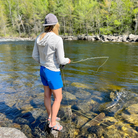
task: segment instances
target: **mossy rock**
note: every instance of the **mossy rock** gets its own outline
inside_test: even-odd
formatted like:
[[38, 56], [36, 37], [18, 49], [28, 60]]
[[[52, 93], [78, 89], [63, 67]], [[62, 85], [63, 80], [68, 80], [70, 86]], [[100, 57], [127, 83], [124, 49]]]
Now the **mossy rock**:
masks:
[[122, 118], [131, 124], [138, 125], [138, 114], [133, 114], [129, 115], [124, 113], [122, 113]]
[[138, 114], [138, 104], [134, 104], [130, 105], [127, 109], [127, 111], [131, 114]]
[[93, 90], [94, 89], [92, 85], [83, 84], [78, 82], [73, 82], [71, 85], [75, 87], [85, 89], [89, 89]]

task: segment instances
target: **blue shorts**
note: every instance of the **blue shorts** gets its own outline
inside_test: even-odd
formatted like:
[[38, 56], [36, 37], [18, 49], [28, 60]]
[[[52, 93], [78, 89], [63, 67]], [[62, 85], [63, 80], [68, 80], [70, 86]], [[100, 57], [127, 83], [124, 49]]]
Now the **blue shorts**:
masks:
[[41, 80], [44, 86], [49, 86], [49, 88], [54, 90], [57, 89], [64, 87], [63, 86], [63, 84], [61, 76], [61, 72], [59, 70], [58, 72], [52, 71], [42, 66], [40, 68], [40, 74]]

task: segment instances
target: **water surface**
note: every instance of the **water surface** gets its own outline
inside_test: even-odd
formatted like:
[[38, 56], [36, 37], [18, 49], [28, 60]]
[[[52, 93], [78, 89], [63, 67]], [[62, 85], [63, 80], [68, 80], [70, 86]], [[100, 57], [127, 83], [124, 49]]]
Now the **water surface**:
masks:
[[[78, 60], [94, 57], [99, 57], [108, 56], [109, 58], [107, 62], [96, 72], [99, 66], [103, 64], [106, 59], [102, 58], [89, 60], [79, 63], [66, 65], [61, 74], [64, 75], [63, 81], [65, 82], [63, 90], [67, 91], [74, 95], [82, 90], [88, 91], [91, 95], [91, 98], [89, 97], [81, 96], [73, 101], [71, 100], [68, 104], [68, 99], [63, 99], [62, 103], [63, 105], [79, 103], [85, 101], [85, 100], [89, 101], [95, 94], [95, 93], [103, 98], [103, 100], [99, 100], [98, 98], [93, 98], [96, 102], [105, 104], [112, 100], [109, 97], [111, 91], [118, 91], [122, 88], [129, 90], [132, 93], [138, 94], [138, 43], [114, 43], [110, 42], [106, 43], [100, 42], [76, 41], [65, 41], [64, 46], [66, 57], [68, 57], [73, 61], [80, 61]], [[32, 135], [37, 137], [35, 131], [35, 125], [42, 129], [42, 122], [38, 119], [41, 115], [41, 120], [45, 121], [46, 112], [43, 103], [43, 88], [40, 80], [39, 73], [39, 64], [32, 59], [33, 41], [13, 41], [11, 42], [0, 42], [0, 104], [0, 111], [1, 115], [5, 114], [5, 117], [11, 120], [11, 123], [16, 123], [24, 126], [25, 124], [29, 125]], [[23, 117], [21, 118], [24, 119], [28, 118], [29, 122], [19, 121], [19, 117]], [[92, 109], [90, 110], [97, 112], [96, 110]], [[23, 127], [19, 129], [23, 130]]]

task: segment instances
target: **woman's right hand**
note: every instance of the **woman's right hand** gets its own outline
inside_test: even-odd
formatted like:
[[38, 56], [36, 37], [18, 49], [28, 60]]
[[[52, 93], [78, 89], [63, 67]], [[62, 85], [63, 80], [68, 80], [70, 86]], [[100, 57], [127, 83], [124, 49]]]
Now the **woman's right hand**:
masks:
[[71, 62], [70, 58], [68, 64], [72, 63]]

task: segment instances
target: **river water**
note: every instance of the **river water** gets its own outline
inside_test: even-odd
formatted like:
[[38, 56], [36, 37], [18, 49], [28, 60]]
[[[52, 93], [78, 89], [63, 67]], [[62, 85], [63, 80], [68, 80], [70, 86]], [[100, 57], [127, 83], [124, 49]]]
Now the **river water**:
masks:
[[[100, 104], [100, 103], [105, 104], [105, 108], [109, 106], [111, 101], [110, 93], [115, 92], [128, 91], [137, 96], [138, 92], [138, 43], [115, 43], [109, 42], [105, 43], [101, 42], [77, 41], [65, 41], [64, 46], [66, 57], [69, 57], [73, 62], [88, 58], [95, 57], [101, 57], [108, 56], [109, 58], [107, 62], [102, 66], [101, 66], [105, 62], [106, 58], [94, 59], [84, 61], [77, 63], [66, 65], [62, 72], [64, 84], [63, 90], [69, 92], [72, 96], [68, 103], [68, 99], [64, 100], [64, 96], [62, 102], [63, 106], [68, 104], [73, 105], [77, 104], [83, 101], [89, 101], [91, 97], [87, 97], [82, 94], [78, 96], [76, 93], [77, 92], [87, 91], [92, 97], [96, 91], [98, 96], [104, 99], [100, 100], [94, 97], [93, 100]], [[39, 73], [39, 64], [32, 59], [33, 41], [12, 41], [6, 42], [0, 42], [0, 110], [1, 126], [10, 126], [15, 127], [21, 130], [29, 137], [33, 136], [38, 137], [36, 128], [43, 130], [43, 125], [45, 121], [46, 113], [43, 103], [43, 88], [40, 80]], [[89, 110], [96, 113], [100, 112], [100, 109], [95, 110], [92, 108]], [[72, 100], [73, 95], [77, 96]], [[102, 67], [97, 72], [98, 67]], [[116, 108], [113, 112], [117, 112]], [[113, 116], [115, 114], [110, 114]], [[137, 100], [134, 102], [137, 103]], [[85, 113], [85, 110], [82, 112]]]

